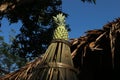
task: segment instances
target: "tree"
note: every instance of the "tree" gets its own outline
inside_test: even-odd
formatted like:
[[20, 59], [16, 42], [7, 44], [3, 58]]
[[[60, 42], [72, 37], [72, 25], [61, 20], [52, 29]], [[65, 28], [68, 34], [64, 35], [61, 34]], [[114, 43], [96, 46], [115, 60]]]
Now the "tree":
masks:
[[[4, 70], [4, 68], [7, 68], [7, 70], [5, 69], [5, 71], [12, 71], [16, 69], [13, 68], [18, 68], [25, 64], [25, 62], [29, 61], [40, 55], [44, 53], [48, 45], [52, 38], [52, 33], [51, 33], [54, 29], [53, 25], [50, 23], [52, 23], [51, 16], [53, 16], [57, 14], [58, 13], [64, 13], [67, 17], [67, 14], [63, 12], [62, 11], [61, 4], [62, 6], [62, 1], [60, 0], [46, 0], [48, 1], [42, 0], [36, 0], [38, 1], [30, 0], [1, 0], [0, 3], [0, 19], [6, 18], [9, 20], [10, 24], [15, 23], [16, 23], [20, 20], [22, 23], [22, 25], [20, 29], [21, 33], [17, 35], [15, 39], [14, 40], [12, 45], [10, 45], [4, 42], [2, 42], [1, 47], [1, 56], [4, 56], [4, 61], [2, 58], [1, 63], [1, 64], [5, 63], [6, 67], [0, 67]], [[95, 3], [95, 0], [82, 0], [80, 1], [87, 2], [91, 2]], [[21, 58], [17, 57], [19, 56], [25, 59], [26, 60], [22, 60], [22, 63], [20, 62]], [[15, 63], [17, 65], [13, 67], [12, 67]], [[13, 54], [13, 55], [11, 54], [12, 52]], [[2, 52], [5, 51], [7, 52]]]
[[[16, 36], [16, 40], [14, 40], [12, 48], [13, 48], [13, 52], [13, 53], [17, 53], [15, 51], [19, 51], [19, 56], [27, 59], [26, 60], [27, 62], [28, 58], [31, 60], [33, 58], [43, 53], [44, 53], [46, 46], [51, 39], [47, 39], [49, 41], [46, 41], [46, 37], [47, 38], [51, 38], [46, 36], [51, 36], [51, 34], [49, 31], [51, 30], [49, 26], [50, 24], [51, 26], [51, 16], [52, 16], [62, 11], [61, 10], [60, 4], [61, 6], [61, 0], [46, 0], [48, 1], [42, 0], [36, 0], [38, 1], [30, 0], [21, 0], [19, 1], [15, 0], [13, 1], [6, 1], [1, 3], [7, 3], [5, 4], [9, 6], [9, 10], [7, 7], [5, 11], [2, 11], [1, 15], [3, 18], [3, 16], [9, 19], [10, 23], [14, 23], [18, 21], [19, 20], [21, 20], [22, 24], [23, 24], [20, 30], [22, 32]], [[46, 34], [50, 33], [49, 35]]]
[[3, 75], [14, 71], [18, 69], [26, 63], [22, 62], [23, 60], [23, 59], [16, 55], [12, 55], [11, 52], [12, 48], [11, 50], [11, 44], [9, 44], [4, 41], [4, 37], [2, 36], [0, 36], [0, 75]]
[[[51, 40], [52, 33], [50, 32], [54, 29], [53, 28], [51, 24], [52, 23], [51, 16], [53, 16], [57, 14], [57, 13], [61, 13], [61, 12], [65, 14], [62, 10], [61, 6], [62, 4], [62, 0], [35, 0], [37, 1], [31, 0], [1, 0], [0, 3], [1, 4], [0, 8], [1, 14], [0, 13], [1, 19], [4, 17], [8, 19], [11, 24], [19, 21], [19, 19], [22, 23], [22, 25], [20, 29], [21, 33], [17, 35], [15, 40], [14, 40], [12, 48], [13, 48], [13, 52], [13, 53], [17, 53], [15, 52], [14, 51], [18, 51], [20, 57], [26, 58], [26, 61], [31, 60], [35, 57], [41, 54], [46, 50], [47, 46]], [[94, 2], [95, 4], [95, 0], [82, 0], [80, 1], [87, 2]], [[66, 15], [67, 17], [67, 14]]]
[[88, 2], [93, 3], [91, 2], [96, 3], [96, 0], [80, 0], [84, 2]]
[[[0, 66], [1, 72], [0, 70], [1, 75], [9, 73], [18, 69], [19, 69], [19, 64], [22, 65], [22, 62], [21, 62], [19, 57], [14, 55], [10, 54], [10, 45], [4, 42], [3, 41], [0, 45]], [[21, 60], [22, 60], [22, 59], [21, 58]]]

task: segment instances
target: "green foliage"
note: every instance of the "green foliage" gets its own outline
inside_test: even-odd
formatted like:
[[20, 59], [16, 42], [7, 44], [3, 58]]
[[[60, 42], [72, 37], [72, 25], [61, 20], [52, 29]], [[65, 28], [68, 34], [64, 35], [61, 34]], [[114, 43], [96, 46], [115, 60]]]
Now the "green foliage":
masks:
[[[1, 15], [1, 20], [4, 16], [5, 17], [10, 21], [8, 22], [13, 23], [18, 22], [19, 19], [22, 23], [22, 27], [21, 25], [20, 31], [21, 33], [17, 35], [15, 40], [13, 41], [12, 50], [13, 48], [13, 52], [15, 55], [17, 50], [17, 55], [18, 55], [23, 58], [26, 58], [26, 61], [29, 60], [33, 59], [34, 57], [38, 56], [44, 52], [46, 50], [47, 46], [51, 40], [52, 38], [52, 32], [53, 28], [49, 26], [52, 26], [52, 16], [62, 12], [61, 10], [61, 6], [62, 2], [61, 0], [28, 0], [10, 0], [6, 1], [2, 0], [1, 3], [2, 4], [7, 2], [7, 4], [9, 7], [4, 10], [0, 15]], [[8, 5], [13, 4], [10, 6]]]
[[96, 0], [82, 0], [80, 1], [87, 2], [88, 2], [96, 4]]
[[4, 75], [5, 74], [16, 70], [17, 69], [18, 69], [25, 64], [25, 61], [23, 59], [16, 55], [11, 54], [12, 48], [11, 50], [11, 45], [5, 42], [4, 43], [4, 39], [3, 36], [0, 36], [0, 75]]

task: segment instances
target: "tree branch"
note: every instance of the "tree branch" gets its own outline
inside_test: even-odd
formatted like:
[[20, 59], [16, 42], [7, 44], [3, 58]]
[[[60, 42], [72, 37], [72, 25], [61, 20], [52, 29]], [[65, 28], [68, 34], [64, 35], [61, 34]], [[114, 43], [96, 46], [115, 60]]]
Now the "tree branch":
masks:
[[10, 73], [9, 72], [2, 69], [0, 69], [0, 72], [2, 72], [6, 74]]

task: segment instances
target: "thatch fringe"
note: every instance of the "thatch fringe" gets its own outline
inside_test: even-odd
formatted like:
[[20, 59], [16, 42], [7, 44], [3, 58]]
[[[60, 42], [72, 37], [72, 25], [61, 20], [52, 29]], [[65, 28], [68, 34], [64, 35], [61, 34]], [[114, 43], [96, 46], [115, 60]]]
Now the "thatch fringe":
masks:
[[[37, 58], [33, 61], [28, 63], [23, 67], [16, 71], [5, 75], [0, 78], [0, 80], [12, 80], [16, 80], [16, 79], [18, 75], [21, 76], [25, 77], [26, 76], [31, 76], [26, 74], [30, 69], [34, 69], [41, 61], [41, 59], [43, 58], [39, 57]], [[14, 78], [15, 79], [13, 79], [13, 78]]]

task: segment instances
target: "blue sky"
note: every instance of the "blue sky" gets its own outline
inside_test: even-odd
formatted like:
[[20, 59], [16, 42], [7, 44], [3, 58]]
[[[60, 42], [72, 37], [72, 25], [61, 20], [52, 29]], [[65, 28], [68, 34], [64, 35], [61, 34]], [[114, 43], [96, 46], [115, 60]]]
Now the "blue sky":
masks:
[[96, 6], [95, 4], [85, 3], [81, 2], [81, 0], [63, 0], [63, 11], [69, 14], [68, 19], [67, 17], [67, 22], [70, 26], [71, 30], [72, 30], [69, 35], [70, 35], [70, 38], [76, 38], [84, 35], [87, 30], [97, 29], [101, 29], [103, 26], [103, 25], [107, 24], [107, 23], [112, 21], [116, 19], [114, 18], [116, 18], [120, 17], [120, 0], [96, 0]]
[[[109, 22], [113, 21], [116, 18], [120, 17], [120, 10], [119, 12], [120, 4], [120, 0], [96, 0], [96, 5], [94, 4], [89, 3], [85, 2], [86, 3], [81, 2], [81, 0], [63, 0], [63, 4], [62, 7], [63, 11], [69, 14], [68, 18], [66, 19], [67, 25], [68, 23], [71, 29], [71, 32], [69, 32], [69, 37], [72, 38], [77, 38], [81, 36], [85, 35], [85, 33], [87, 30], [100, 29], [106, 24]], [[14, 24], [10, 26], [9, 26], [8, 22], [5, 21], [7, 20], [3, 20], [1, 29], [2, 29], [3, 32], [1, 33], [0, 34], [6, 36], [5, 39], [8, 43], [9, 40], [8, 40], [10, 32], [10, 28], [15, 28], [17, 32], [19, 31], [19, 27], [18, 27], [19, 25], [18, 24]], [[7, 27], [8, 26], [10, 27]]]

